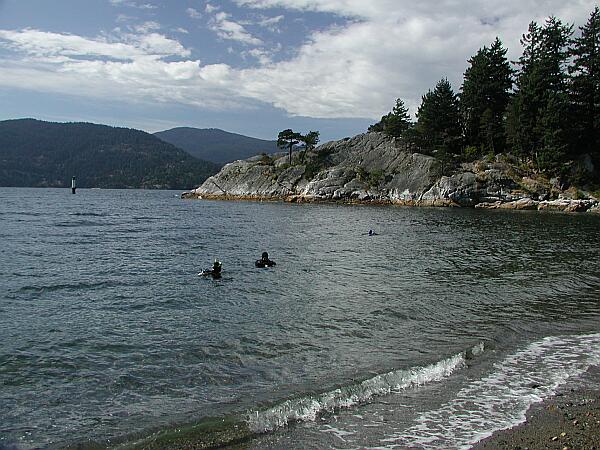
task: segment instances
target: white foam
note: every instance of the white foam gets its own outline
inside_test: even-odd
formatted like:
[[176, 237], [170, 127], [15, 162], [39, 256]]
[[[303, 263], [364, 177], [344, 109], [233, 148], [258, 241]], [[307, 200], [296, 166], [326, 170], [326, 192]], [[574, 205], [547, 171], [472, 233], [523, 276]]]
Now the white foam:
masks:
[[490, 435], [497, 430], [509, 428], [525, 421], [525, 415], [530, 406], [554, 394], [557, 388], [570, 378], [583, 374], [592, 366], [600, 365], [600, 334], [577, 336], [548, 337], [533, 343], [496, 364], [491, 374], [470, 384], [458, 392], [454, 399], [442, 405], [439, 409], [426, 412], [417, 419], [415, 425], [381, 441], [385, 448], [414, 447], [425, 449], [466, 449], [476, 442]]
[[317, 395], [288, 400], [267, 410], [251, 412], [247, 420], [251, 430], [258, 433], [272, 431], [295, 421], [314, 421], [320, 413], [331, 412], [341, 408], [348, 408], [368, 401], [375, 396], [385, 395], [408, 388], [442, 380], [458, 369], [465, 367], [465, 359], [483, 352], [483, 342], [466, 351], [428, 366], [393, 371], [370, 378], [357, 384], [343, 387]]

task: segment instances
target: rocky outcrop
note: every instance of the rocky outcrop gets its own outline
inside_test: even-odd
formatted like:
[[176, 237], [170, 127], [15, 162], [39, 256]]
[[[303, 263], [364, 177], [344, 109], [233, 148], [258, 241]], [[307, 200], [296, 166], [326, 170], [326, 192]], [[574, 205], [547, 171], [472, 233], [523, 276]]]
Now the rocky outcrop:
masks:
[[328, 142], [310, 151], [295, 151], [291, 165], [287, 153], [261, 155], [227, 164], [219, 173], [209, 178], [198, 188], [181, 196], [188, 198], [271, 199], [294, 201], [323, 201], [366, 202], [429, 206], [464, 206], [471, 207], [575, 211], [594, 210], [598, 204], [597, 199], [573, 200], [552, 183], [525, 177], [511, 164], [498, 157], [493, 161], [480, 161], [465, 164], [453, 169], [451, 175], [440, 175], [447, 171], [436, 158], [411, 151], [410, 147], [403, 142], [380, 133], [365, 133], [351, 138]]
[[598, 202], [592, 199], [582, 200], [576, 200], [564, 199], [537, 201], [530, 198], [523, 198], [515, 201], [503, 202], [499, 201], [492, 203], [484, 202], [474, 205], [479, 208], [500, 209], [533, 210], [561, 211], [566, 212], [586, 212], [584, 211], [595, 212], [598, 207]]

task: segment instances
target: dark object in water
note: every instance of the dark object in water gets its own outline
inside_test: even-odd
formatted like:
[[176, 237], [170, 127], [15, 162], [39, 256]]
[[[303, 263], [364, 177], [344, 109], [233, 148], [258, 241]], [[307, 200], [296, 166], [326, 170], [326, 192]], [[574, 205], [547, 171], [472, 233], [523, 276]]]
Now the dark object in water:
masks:
[[258, 268], [272, 267], [272, 266], [276, 265], [276, 263], [268, 258], [268, 253], [263, 251], [261, 259], [255, 261], [255, 266]]
[[221, 278], [222, 263], [220, 261], [216, 260], [215, 259], [212, 269], [203, 269], [199, 274], [198, 272], [198, 276], [211, 276], [215, 279]]

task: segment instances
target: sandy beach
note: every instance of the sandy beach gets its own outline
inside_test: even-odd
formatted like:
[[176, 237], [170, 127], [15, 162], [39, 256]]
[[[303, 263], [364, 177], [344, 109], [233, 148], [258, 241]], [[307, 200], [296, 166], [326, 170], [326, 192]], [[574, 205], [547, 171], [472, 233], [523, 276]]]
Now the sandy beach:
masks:
[[555, 396], [535, 405], [528, 411], [526, 422], [511, 429], [496, 432], [490, 437], [473, 446], [472, 450], [511, 449], [518, 450], [551, 449], [571, 450], [588, 449], [600, 449], [600, 368], [596, 367], [587, 372], [584, 376], [568, 383], [559, 389]]

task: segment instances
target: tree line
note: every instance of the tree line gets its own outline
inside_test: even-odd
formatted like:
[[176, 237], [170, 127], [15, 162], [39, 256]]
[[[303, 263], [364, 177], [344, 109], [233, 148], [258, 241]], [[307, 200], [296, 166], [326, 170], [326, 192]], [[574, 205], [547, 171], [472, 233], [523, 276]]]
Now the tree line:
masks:
[[550, 17], [541, 25], [532, 20], [520, 41], [523, 48], [522, 56], [512, 65], [506, 57], [507, 51], [498, 37], [491, 45], [482, 47], [470, 58], [459, 93], [455, 93], [447, 79], [443, 78], [424, 95], [416, 113], [417, 121], [413, 122], [403, 101], [398, 98], [392, 111], [382, 117], [380, 121], [369, 127], [369, 131], [380, 131], [392, 136], [401, 137], [422, 152], [432, 154], [446, 161], [467, 161], [503, 153], [510, 154], [524, 166], [537, 173], [559, 177], [574, 183], [584, 183], [592, 181], [584, 168], [586, 159], [600, 166], [600, 10], [596, 6], [576, 38], [572, 26], [555, 17]]

